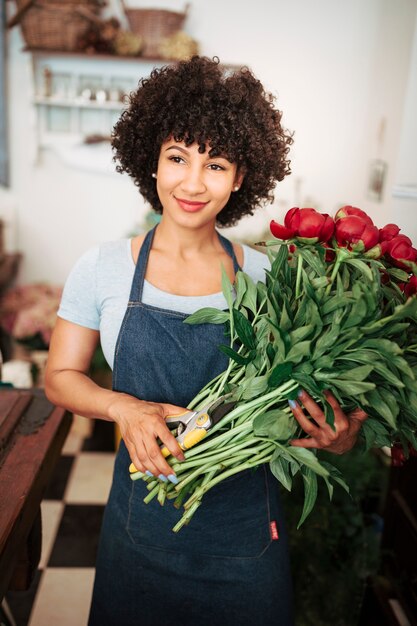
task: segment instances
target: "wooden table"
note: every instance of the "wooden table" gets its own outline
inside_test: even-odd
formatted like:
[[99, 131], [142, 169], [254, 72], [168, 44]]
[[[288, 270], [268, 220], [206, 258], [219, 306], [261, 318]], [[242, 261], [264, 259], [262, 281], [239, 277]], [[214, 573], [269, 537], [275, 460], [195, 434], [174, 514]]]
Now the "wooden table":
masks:
[[46, 398], [42, 389], [23, 390], [0, 388], [0, 602], [8, 589], [23, 590], [29, 587], [40, 558], [41, 532], [40, 504], [45, 490], [52, 475], [71, 424], [72, 415], [63, 409], [54, 407]]

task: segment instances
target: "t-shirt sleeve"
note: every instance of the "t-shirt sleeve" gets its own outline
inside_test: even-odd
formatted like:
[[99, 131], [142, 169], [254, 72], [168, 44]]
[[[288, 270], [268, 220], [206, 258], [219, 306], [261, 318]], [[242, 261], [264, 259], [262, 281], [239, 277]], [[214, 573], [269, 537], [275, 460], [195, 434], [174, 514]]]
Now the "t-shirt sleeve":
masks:
[[66, 280], [60, 304], [57, 315], [61, 318], [79, 325], [95, 330], [99, 330], [100, 322], [100, 308], [97, 299], [97, 282], [96, 278], [99, 255], [99, 248], [97, 247], [86, 252], [76, 263]]
[[271, 266], [268, 256], [264, 253], [249, 246], [243, 244], [244, 257], [243, 270], [252, 278], [255, 283], [259, 281], [265, 282], [266, 278], [265, 270], [269, 270]]

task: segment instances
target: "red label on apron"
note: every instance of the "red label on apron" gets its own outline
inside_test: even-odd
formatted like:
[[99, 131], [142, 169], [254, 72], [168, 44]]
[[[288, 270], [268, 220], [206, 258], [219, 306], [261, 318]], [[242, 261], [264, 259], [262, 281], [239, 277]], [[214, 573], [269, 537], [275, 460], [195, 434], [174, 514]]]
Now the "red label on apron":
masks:
[[270, 529], [271, 539], [274, 540], [278, 540], [279, 538], [279, 536], [276, 521], [271, 521], [270, 524]]

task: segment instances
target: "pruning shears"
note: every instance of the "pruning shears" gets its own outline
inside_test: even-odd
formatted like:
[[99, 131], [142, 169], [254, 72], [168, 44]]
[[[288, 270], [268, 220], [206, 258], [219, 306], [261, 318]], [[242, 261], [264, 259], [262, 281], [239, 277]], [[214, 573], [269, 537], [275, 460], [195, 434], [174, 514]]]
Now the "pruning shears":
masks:
[[[226, 394], [213, 401], [206, 404], [199, 410], [188, 410], [181, 414], [166, 417], [165, 420], [169, 429], [177, 429], [176, 439], [181, 449], [186, 450], [200, 442], [208, 433], [235, 405], [235, 401], [226, 401], [232, 394]], [[167, 447], [163, 446], [161, 450], [164, 457], [167, 457], [170, 453]]]
[[[200, 410], [187, 410], [183, 413], [174, 415], [166, 416], [165, 420], [169, 429], [177, 429], [176, 439], [181, 449], [185, 451], [200, 442], [208, 433], [222, 418], [234, 408], [237, 402], [230, 399], [232, 394], [229, 393], [221, 396], [216, 400], [207, 403]], [[160, 450], [165, 458], [171, 454], [167, 447], [163, 446]], [[132, 462], [129, 469], [130, 473], [138, 471]]]

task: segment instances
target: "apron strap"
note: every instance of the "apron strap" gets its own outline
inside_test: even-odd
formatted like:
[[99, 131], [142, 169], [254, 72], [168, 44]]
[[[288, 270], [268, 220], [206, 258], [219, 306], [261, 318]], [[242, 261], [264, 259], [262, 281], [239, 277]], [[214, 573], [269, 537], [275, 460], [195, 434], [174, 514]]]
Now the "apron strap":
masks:
[[[147, 233], [141, 247], [136, 265], [130, 293], [129, 302], [142, 302], [143, 287], [149, 255], [151, 248], [157, 225], [156, 225]], [[232, 258], [235, 275], [241, 268], [236, 257], [232, 243], [227, 239], [218, 233], [217, 233], [220, 242], [224, 250]]]
[[140, 250], [136, 265], [129, 298], [129, 302], [141, 302], [142, 298], [143, 288], [146, 271], [149, 255], [151, 249], [156, 227], [155, 225], [146, 235], [141, 247]]
[[237, 260], [232, 243], [229, 240], [218, 233], [217, 232], [221, 245], [222, 243], [222, 246], [226, 252], [231, 258], [233, 262], [234, 271], [235, 275], [239, 270], [240, 272], [241, 268]]

